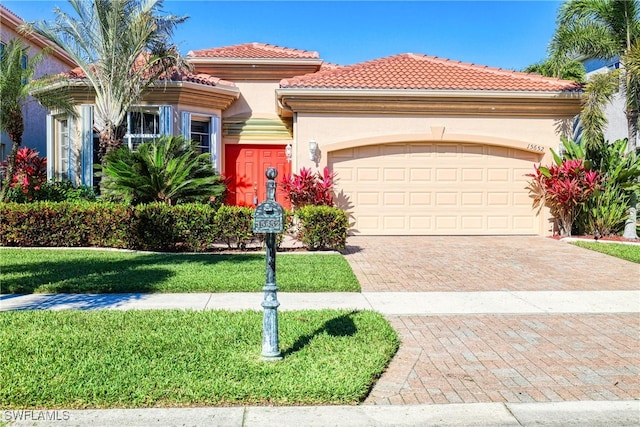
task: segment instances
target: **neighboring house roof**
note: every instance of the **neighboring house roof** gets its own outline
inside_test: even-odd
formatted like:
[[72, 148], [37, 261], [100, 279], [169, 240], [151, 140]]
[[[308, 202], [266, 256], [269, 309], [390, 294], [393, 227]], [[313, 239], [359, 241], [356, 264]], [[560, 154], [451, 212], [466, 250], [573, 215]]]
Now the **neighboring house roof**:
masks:
[[408, 53], [383, 58], [282, 80], [281, 88], [368, 89], [406, 89], [429, 90], [478, 90], [501, 91], [577, 91], [581, 86], [575, 82], [544, 77], [536, 75], [477, 65], [430, 56]]
[[319, 58], [319, 52], [302, 50], [255, 42], [216, 48], [191, 51], [186, 55], [190, 57], [223, 58], [268, 59], [302, 58], [309, 59], [315, 59]]
[[0, 23], [18, 34], [23, 39], [28, 41], [40, 49], [47, 47], [53, 48], [51, 54], [49, 55], [54, 57], [59, 61], [68, 66], [73, 66], [77, 64], [70, 56], [59, 47], [53, 43], [37, 34], [33, 33], [21, 33], [18, 28], [26, 22], [17, 15], [5, 7], [0, 4]]

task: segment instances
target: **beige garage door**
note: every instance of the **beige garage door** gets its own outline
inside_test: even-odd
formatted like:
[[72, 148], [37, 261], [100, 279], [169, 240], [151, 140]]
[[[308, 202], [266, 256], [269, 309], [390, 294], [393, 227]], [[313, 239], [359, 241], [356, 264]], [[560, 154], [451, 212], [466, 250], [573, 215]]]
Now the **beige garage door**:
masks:
[[526, 186], [528, 178], [524, 175], [533, 171], [533, 163], [539, 161], [538, 155], [524, 151], [495, 146], [454, 143], [403, 143], [360, 147], [329, 153], [329, 165], [338, 175], [337, 191], [342, 191], [352, 217], [353, 231], [360, 234], [409, 235], [479, 235], [502, 234], [539, 234], [539, 220], [532, 209]]

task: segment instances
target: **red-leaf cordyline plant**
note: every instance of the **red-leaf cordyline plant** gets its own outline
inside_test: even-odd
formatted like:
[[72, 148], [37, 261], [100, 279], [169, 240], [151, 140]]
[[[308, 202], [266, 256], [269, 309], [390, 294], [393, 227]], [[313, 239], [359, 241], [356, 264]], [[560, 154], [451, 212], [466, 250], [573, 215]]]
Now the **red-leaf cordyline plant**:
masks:
[[293, 207], [297, 208], [308, 205], [325, 206], [333, 206], [333, 190], [335, 178], [335, 173], [325, 167], [322, 173], [318, 172], [314, 174], [311, 169], [303, 167], [298, 174], [288, 174], [283, 176], [281, 184]]
[[[21, 147], [16, 153], [14, 173], [9, 187], [12, 188], [19, 186], [22, 192], [26, 195], [28, 200], [31, 200], [34, 192], [39, 190], [42, 185], [47, 179], [47, 161], [46, 157], [40, 157], [36, 150], [26, 147]], [[8, 162], [6, 160], [2, 165], [2, 169], [6, 170]]]
[[540, 208], [547, 206], [556, 220], [561, 236], [570, 236], [573, 223], [580, 209], [596, 189], [600, 188], [601, 177], [597, 171], [589, 171], [580, 159], [575, 160], [564, 160], [559, 164], [549, 167], [535, 166], [535, 172], [527, 175], [533, 178], [527, 187], [533, 200], [533, 206]]

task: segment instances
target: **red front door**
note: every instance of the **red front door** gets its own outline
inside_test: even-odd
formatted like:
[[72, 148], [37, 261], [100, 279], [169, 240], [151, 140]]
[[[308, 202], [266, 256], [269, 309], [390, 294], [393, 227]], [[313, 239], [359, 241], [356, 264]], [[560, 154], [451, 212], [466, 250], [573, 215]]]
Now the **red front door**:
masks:
[[266, 200], [265, 173], [268, 167], [274, 167], [278, 172], [276, 198], [277, 202], [289, 209], [290, 205], [279, 185], [284, 174], [291, 174], [291, 167], [286, 158], [284, 145], [241, 145], [225, 145], [225, 169], [223, 173], [228, 179], [228, 189], [227, 204], [253, 207], [257, 203]]

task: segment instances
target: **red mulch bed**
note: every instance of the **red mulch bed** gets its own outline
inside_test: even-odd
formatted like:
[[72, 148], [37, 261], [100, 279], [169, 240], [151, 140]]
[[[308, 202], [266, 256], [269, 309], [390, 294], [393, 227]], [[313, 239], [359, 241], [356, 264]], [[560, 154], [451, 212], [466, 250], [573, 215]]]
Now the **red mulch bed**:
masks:
[[[621, 242], [640, 243], [640, 240], [628, 239], [622, 236], [617, 235], [613, 235], [604, 237], [601, 237], [597, 239], [593, 236], [587, 235], [572, 235], [571, 238], [594, 241], [595, 240], [610, 241]], [[559, 240], [564, 237], [559, 235], [549, 236], [549, 237], [554, 239]]]

